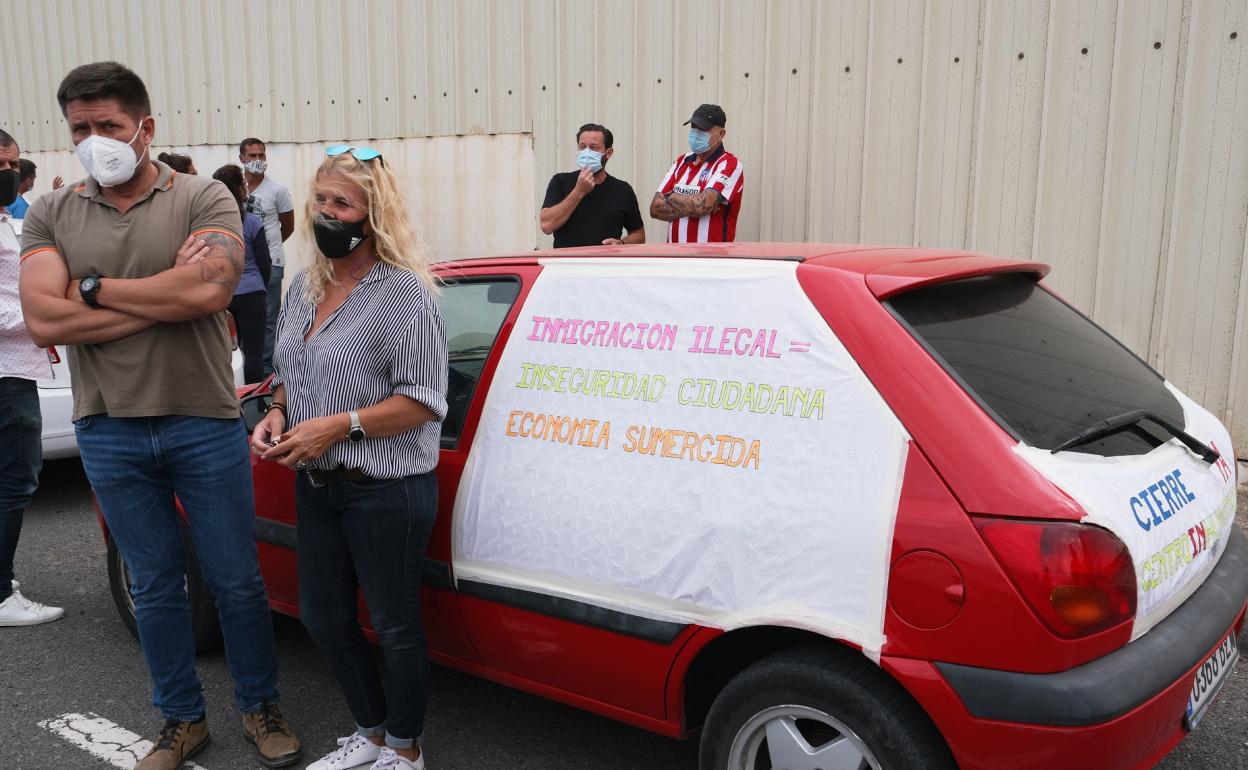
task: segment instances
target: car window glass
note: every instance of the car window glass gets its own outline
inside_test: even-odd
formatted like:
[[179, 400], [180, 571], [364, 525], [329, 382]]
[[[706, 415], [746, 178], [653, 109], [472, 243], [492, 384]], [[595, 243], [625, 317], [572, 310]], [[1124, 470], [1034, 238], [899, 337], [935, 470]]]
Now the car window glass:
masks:
[[[922, 288], [893, 297], [887, 304], [951, 375], [1008, 431], [1035, 447], [1051, 449], [1095, 422], [1133, 410], [1146, 409], [1182, 427], [1184, 420], [1181, 404], [1164, 385], [1162, 377], [1097, 325], [1036, 283], [1033, 275], [1009, 274], [961, 280]], [[1070, 450], [1108, 456], [1144, 454], [1170, 437], [1147, 421]]]
[[442, 445], [455, 447], [483, 368], [504, 320], [519, 293], [520, 284], [514, 277], [468, 279], [444, 283], [438, 301], [446, 332], [448, 345], [448, 413], [442, 424]]

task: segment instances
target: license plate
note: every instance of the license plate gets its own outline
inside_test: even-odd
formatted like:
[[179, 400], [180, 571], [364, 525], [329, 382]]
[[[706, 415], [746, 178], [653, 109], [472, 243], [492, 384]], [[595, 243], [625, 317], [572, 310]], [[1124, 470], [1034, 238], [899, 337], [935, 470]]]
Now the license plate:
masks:
[[1224, 685], [1239, 659], [1240, 655], [1236, 636], [1233, 630], [1198, 668], [1186, 709], [1185, 724], [1189, 730], [1194, 730], [1220, 689]]

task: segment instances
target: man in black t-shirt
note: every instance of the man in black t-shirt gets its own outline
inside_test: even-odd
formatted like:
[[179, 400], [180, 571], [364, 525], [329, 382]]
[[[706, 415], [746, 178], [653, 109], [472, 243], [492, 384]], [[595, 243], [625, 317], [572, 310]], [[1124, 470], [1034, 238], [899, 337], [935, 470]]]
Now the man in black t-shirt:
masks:
[[613, 134], [602, 125], [590, 123], [582, 126], [577, 133], [579, 171], [557, 173], [550, 179], [540, 215], [542, 233], [554, 235], [554, 248], [599, 245], [637, 244], [645, 242], [644, 225], [634, 191], [628, 183], [608, 175], [604, 167], [613, 153]]

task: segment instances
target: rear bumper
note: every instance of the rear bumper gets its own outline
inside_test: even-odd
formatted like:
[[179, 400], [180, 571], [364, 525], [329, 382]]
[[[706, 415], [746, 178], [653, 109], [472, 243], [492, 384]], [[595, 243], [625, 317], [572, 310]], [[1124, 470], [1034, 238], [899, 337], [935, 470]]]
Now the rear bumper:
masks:
[[910, 690], [936, 722], [964, 770], [1008, 767], [1021, 769], [1060, 766], [1065, 770], [1133, 770], [1150, 767], [1187, 735], [1182, 720], [1196, 669], [1230, 631], [1242, 628], [1248, 589], [1248, 538], [1235, 527], [1219, 564], [1196, 593], [1171, 615], [1138, 640], [1109, 655], [1070, 670], [1053, 674], [1025, 674], [906, 659], [883, 659], [882, 664]]

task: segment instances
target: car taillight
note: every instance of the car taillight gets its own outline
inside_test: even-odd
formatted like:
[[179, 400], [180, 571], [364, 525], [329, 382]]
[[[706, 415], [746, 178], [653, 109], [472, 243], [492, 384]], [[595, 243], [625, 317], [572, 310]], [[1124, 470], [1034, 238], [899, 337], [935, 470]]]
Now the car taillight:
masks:
[[1072, 522], [1042, 522], [1001, 519], [975, 518], [976, 527], [1018, 589], [1044, 623], [1057, 634], [1066, 638], [1086, 637], [1132, 620], [1136, 610], [1137, 589], [1134, 566], [1126, 545], [1110, 532], [1101, 528]]
[[238, 336], [236, 322], [232, 313], [226, 310], [226, 317], [229, 336], [232, 350], [238, 350]]
[[58, 352], [54, 346], [48, 346], [47, 350], [49, 361], [52, 365], [57, 365], [61, 363], [61, 359]]

